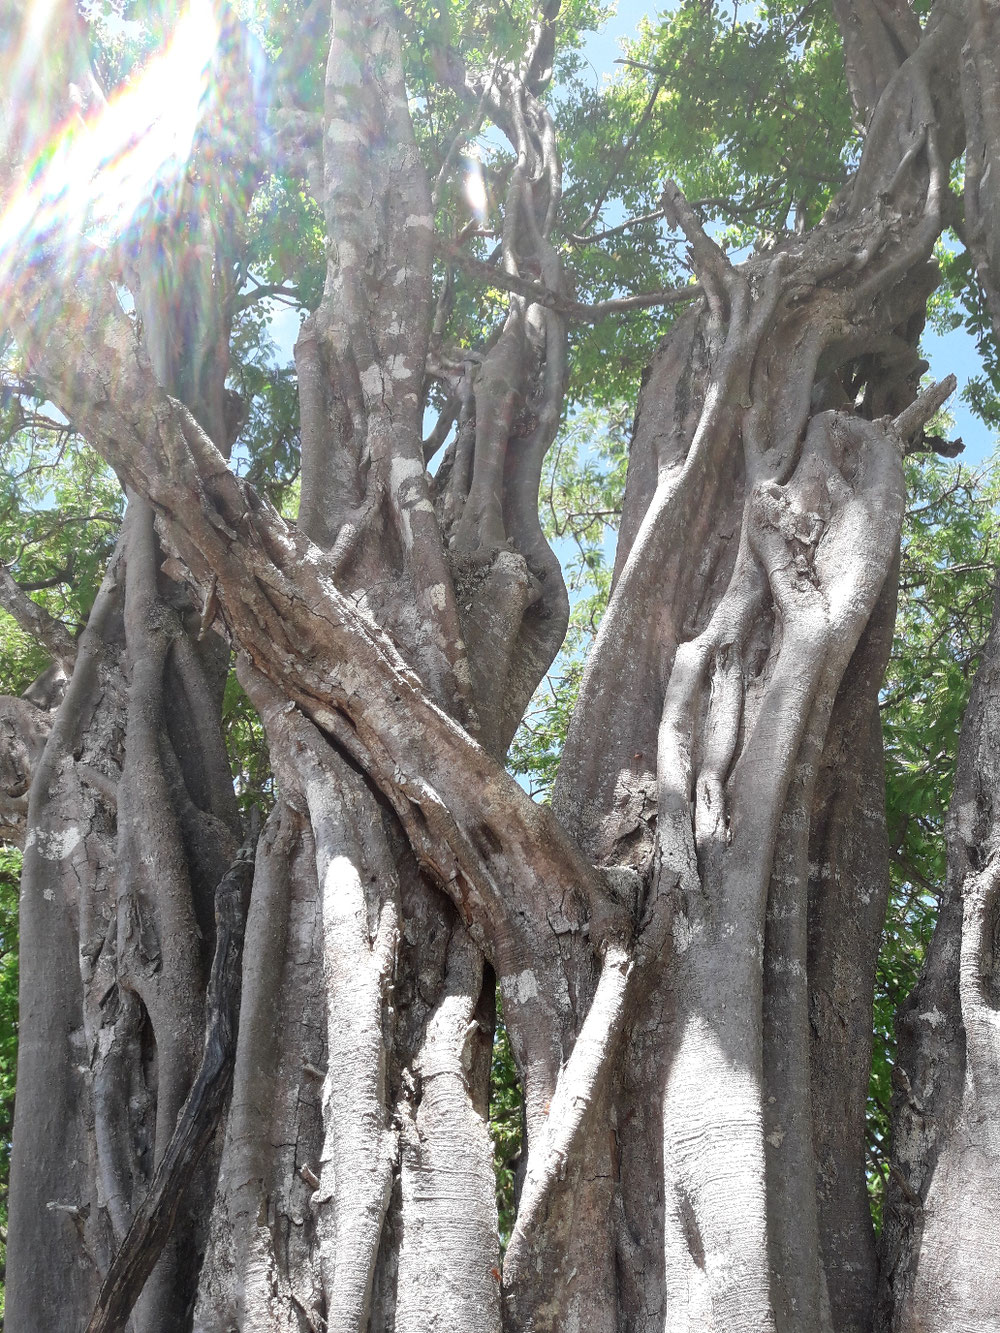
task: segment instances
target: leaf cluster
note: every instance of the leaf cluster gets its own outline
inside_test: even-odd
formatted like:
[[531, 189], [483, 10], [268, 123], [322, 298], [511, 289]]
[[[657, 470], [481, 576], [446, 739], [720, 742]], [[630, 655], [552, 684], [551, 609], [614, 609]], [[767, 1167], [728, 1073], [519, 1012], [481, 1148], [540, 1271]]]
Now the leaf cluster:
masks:
[[507, 763], [536, 799], [548, 800], [579, 688], [586, 656], [599, 627], [610, 593], [616, 534], [624, 491], [631, 423], [627, 407], [620, 403], [615, 410], [593, 407], [581, 408], [572, 414], [545, 463], [540, 494], [543, 529], [562, 562], [570, 597], [570, 621], [562, 650], [540, 686], [512, 743]]
[[875, 1042], [868, 1111], [869, 1186], [874, 1216], [878, 1222], [886, 1179], [891, 1080], [896, 1048], [894, 1024], [896, 1010], [915, 984], [936, 919], [945, 873], [944, 825], [953, 785], [959, 731], [978, 659], [989, 630], [994, 582], [1000, 565], [999, 469], [996, 460], [975, 472], [961, 462], [907, 461], [908, 502], [902, 545], [898, 611], [891, 659], [882, 694], [891, 888], [876, 977], [874, 1017]]
[[[114, 474], [73, 431], [69, 423], [27, 381], [14, 349], [8, 345], [0, 370], [0, 560], [24, 590], [75, 633], [84, 626], [113, 547], [123, 508], [123, 495]], [[0, 688], [9, 693], [21, 693], [48, 663], [48, 655], [3, 612], [0, 640]]]
[[[790, 229], [814, 224], [834, 197], [858, 148], [843, 75], [843, 58], [833, 14], [824, 6], [772, 1], [755, 8], [685, 1], [675, 9], [641, 23], [636, 38], [627, 43], [620, 76], [595, 88], [578, 76], [560, 102], [560, 121], [567, 177], [564, 232], [579, 299], [596, 301], [629, 291], [674, 287], [685, 279], [681, 240], [657, 217], [664, 180], [674, 178], [720, 240], [739, 250], [770, 243]], [[598, 395], [634, 398], [638, 375], [673, 316], [660, 313], [624, 322], [613, 316], [576, 336], [572, 393], [590, 397], [586, 386], [599, 379]]]
[[952, 233], [946, 233], [936, 248], [935, 256], [942, 279], [929, 304], [929, 323], [936, 332], [943, 335], [963, 328], [973, 341], [981, 366], [979, 373], [971, 376], [962, 391], [962, 397], [976, 415], [993, 430], [1000, 428], [1000, 354], [982, 289], [974, 272], [970, 257]]

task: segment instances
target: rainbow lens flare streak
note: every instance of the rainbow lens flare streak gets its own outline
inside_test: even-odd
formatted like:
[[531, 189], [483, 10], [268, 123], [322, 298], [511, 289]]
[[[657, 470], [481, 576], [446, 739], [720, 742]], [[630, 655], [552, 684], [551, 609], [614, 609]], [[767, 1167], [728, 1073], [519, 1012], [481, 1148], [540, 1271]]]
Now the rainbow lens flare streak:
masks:
[[[212, 0], [190, 0], [163, 49], [92, 115], [74, 112], [47, 140], [26, 168], [0, 216], [0, 287], [5, 286], [24, 266], [57, 252], [68, 277], [83, 241], [106, 249], [155, 192], [183, 180], [210, 80], [220, 27]], [[31, 97], [30, 79], [24, 76], [40, 43], [53, 38], [45, 32], [53, 10], [52, 0], [36, 0], [29, 10], [22, 34], [18, 64], [12, 86], [19, 99]]]

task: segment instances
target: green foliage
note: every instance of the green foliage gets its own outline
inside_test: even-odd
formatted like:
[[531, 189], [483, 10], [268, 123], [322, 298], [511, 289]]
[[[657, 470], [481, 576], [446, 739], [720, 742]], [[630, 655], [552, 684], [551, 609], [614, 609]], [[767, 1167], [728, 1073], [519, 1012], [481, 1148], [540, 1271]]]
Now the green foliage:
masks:
[[[34, 392], [14, 349], [8, 345], [0, 363], [0, 559], [24, 590], [75, 633], [85, 624], [113, 546], [123, 507], [122, 491], [110, 470], [71, 430], [55, 409]], [[49, 662], [47, 654], [14, 624], [4, 612], [0, 615], [0, 688], [19, 694]]]
[[[993, 581], [997, 563], [997, 519], [994, 508], [1000, 482], [994, 465], [977, 474], [962, 465], [936, 461], [907, 467], [910, 490], [900, 575], [900, 597], [892, 659], [886, 681], [883, 712], [887, 759], [892, 777], [888, 815], [890, 840], [904, 871], [926, 885], [939, 885], [943, 876], [943, 853], [938, 836], [950, 796], [956, 741], [980, 647], [988, 634]], [[934, 837], [928, 840], [922, 830], [933, 827]]]
[[123, 509], [123, 499], [116, 478], [91, 449], [39, 406], [0, 445], [3, 467], [0, 477], [0, 559], [52, 614], [64, 619], [74, 629], [85, 623], [111, 551]]
[[509, 1240], [516, 1214], [515, 1193], [515, 1177], [523, 1140], [523, 1099], [507, 1031], [503, 1020], [502, 1003], [498, 987], [496, 996], [497, 1018], [491, 1067], [489, 1125], [493, 1141], [501, 1249], [505, 1248]]
[[[547, 97], [557, 119], [566, 177], [559, 244], [568, 280], [582, 302], [680, 285], [689, 279], [682, 243], [657, 215], [664, 178], [676, 179], [714, 234], [732, 250], [763, 246], [820, 218], [859, 152], [831, 8], [792, 0], [766, 0], [755, 7], [688, 0], [641, 24], [616, 75], [596, 85], [579, 55], [581, 42], [610, 12], [596, 0], [566, 0], [560, 10], [556, 76]], [[943, 822], [952, 783], [957, 732], [986, 623], [995, 558], [996, 475], [975, 477], [962, 467], [924, 461], [908, 465], [911, 502], [905, 537], [899, 622], [884, 699], [892, 892], [878, 973], [869, 1126], [873, 1210], [880, 1210], [896, 1007], [913, 985], [933, 924], [943, 872]], [[543, 523], [564, 564], [572, 601], [567, 643], [537, 694], [511, 749], [510, 767], [538, 800], [549, 799], [586, 656], [606, 606], [627, 461], [629, 422], [642, 370], [676, 313], [651, 309], [570, 328], [570, 412], [542, 476]], [[124, 504], [116, 480], [39, 396], [8, 341], [0, 345], [0, 562], [73, 632], [85, 622], [114, 541]], [[445, 165], [435, 224], [484, 261], [493, 251], [513, 152], [495, 126], [477, 120], [441, 75], [457, 57], [471, 73], [486, 72], [523, 51], [536, 5], [530, 0], [401, 0], [407, 76], [418, 142], [434, 179]], [[305, 184], [277, 170], [260, 183], [249, 211], [230, 378], [247, 410], [233, 462], [283, 513], [294, 513], [298, 483], [297, 383], [271, 341], [272, 300], [311, 310], [320, 300], [326, 265], [325, 220]], [[315, 112], [323, 100], [323, 44], [290, 0], [266, 0], [249, 15], [271, 92], [280, 87], [285, 105]], [[1000, 365], [979, 288], [957, 240], [948, 238], [937, 254], [943, 281], [931, 304], [931, 324], [941, 331], [963, 327], [975, 338], [983, 366], [965, 393], [972, 408], [991, 426], [1000, 426]], [[154, 48], [174, 8], [151, 0], [89, 0], [84, 6], [99, 73], [110, 91]], [[16, 853], [0, 851], [0, 1175], [4, 1180], [16, 1041]], [[491, 1105], [502, 1237], [509, 1237], [521, 1126], [520, 1092], [501, 1012], [494, 1049]], [[223, 722], [241, 807], [270, 806], [275, 794], [260, 722], [233, 675], [225, 688]], [[445, 346], [465, 350], [489, 343], [505, 315], [508, 296], [439, 262], [435, 282], [451, 284]], [[19, 694], [48, 662], [44, 651], [0, 613], [0, 689]], [[469, 177], [483, 171], [488, 207], [478, 218], [466, 193]]]
[[615, 535], [620, 517], [631, 427], [626, 407], [613, 411], [591, 407], [576, 411], [545, 462], [540, 495], [543, 528], [562, 561], [571, 602], [570, 621], [563, 648], [538, 690], [514, 739], [507, 763], [536, 799], [549, 800], [570, 718], [577, 697], [585, 658], [598, 629], [610, 593]]
[[930, 323], [935, 330], [942, 335], [962, 327], [974, 340], [983, 371], [970, 378], [961, 395], [977, 416], [993, 429], [1000, 428], [1000, 350], [997, 346], [983, 292], [973, 272], [970, 257], [952, 233], [947, 233], [937, 247], [935, 256], [941, 272], [941, 285], [930, 301]]
[[315, 309], [321, 297], [326, 268], [323, 218], [318, 205], [299, 184], [285, 176], [269, 175], [258, 187], [251, 206], [247, 224], [247, 269], [264, 284], [281, 286], [292, 291], [297, 302], [305, 309]]
[[[843, 77], [843, 57], [832, 12], [825, 7], [775, 2], [735, 8], [687, 0], [671, 11], [643, 21], [627, 48], [621, 75], [595, 89], [578, 76], [561, 98], [559, 119], [567, 177], [564, 232], [568, 263], [581, 300], [596, 301], [626, 292], [678, 286], [686, 279], [681, 244], [656, 217], [664, 179], [675, 178], [702, 216], [729, 245], [739, 248], [770, 243], [793, 226], [813, 225], [830, 202], [858, 148]], [[592, 328], [575, 329], [571, 394], [581, 400], [610, 403], [619, 398], [634, 401], [639, 374], [674, 315], [660, 311], [632, 318], [609, 317]], [[648, 220], [623, 228], [622, 224], [635, 217]]]
[[91, 59], [104, 87], [114, 87], [156, 49], [163, 32], [162, 22], [157, 24], [150, 5], [142, 5], [126, 0], [83, 0], [79, 7], [88, 24]]
[[297, 382], [293, 368], [277, 364], [277, 351], [270, 336], [268, 320], [271, 313], [264, 304], [255, 302], [242, 311], [235, 324], [232, 342], [230, 381], [245, 406], [245, 418], [232, 458], [233, 466], [280, 511], [292, 518], [297, 508], [300, 450]]
[[49, 665], [50, 659], [46, 651], [12, 619], [6, 611], [0, 610], [0, 692], [14, 695], [21, 694]]
[[[404, 34], [410, 58], [426, 62], [424, 90], [436, 96], [440, 93], [439, 58], [450, 51], [461, 56], [470, 70], [487, 70], [497, 62], [518, 62], [527, 48], [539, 6], [532, 0], [505, 0], [500, 4], [487, 0], [403, 0], [402, 9], [406, 24]], [[567, 70], [577, 67], [574, 57], [586, 32], [597, 30], [612, 12], [614, 6], [601, 4], [596, 0], [564, 0], [558, 13], [557, 82], [562, 85]]]
[[252, 808], [256, 807], [266, 816], [275, 802], [275, 784], [270, 765], [266, 739], [260, 718], [237, 679], [235, 671], [230, 671], [224, 691], [222, 722], [223, 734], [232, 771], [238, 804], [244, 818], [248, 817]]
[[995, 461], [977, 474], [964, 465], [933, 460], [907, 463], [909, 502], [904, 528], [899, 603], [893, 649], [883, 692], [882, 712], [887, 774], [887, 821], [891, 853], [891, 891], [876, 979], [875, 1008], [875, 1044], [868, 1111], [869, 1186], [874, 1216], [879, 1222], [886, 1174], [892, 1066], [895, 1058], [894, 1016], [915, 983], [935, 921], [945, 870], [944, 824], [953, 784], [958, 735], [978, 657], [989, 630], [993, 586], [998, 565], [1000, 469]]

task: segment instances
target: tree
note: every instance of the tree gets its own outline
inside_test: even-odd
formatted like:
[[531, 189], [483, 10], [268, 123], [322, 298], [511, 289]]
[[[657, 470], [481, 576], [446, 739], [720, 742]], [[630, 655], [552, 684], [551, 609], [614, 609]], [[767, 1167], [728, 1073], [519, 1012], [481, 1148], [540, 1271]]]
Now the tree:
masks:
[[[998, 627], [988, 639], [966, 713], [949, 825], [947, 886], [924, 977], [903, 1011], [880, 1256], [868, 1212], [864, 1150], [874, 972], [890, 877], [878, 695], [892, 640], [906, 452], [936, 447], [925, 428], [953, 385], [920, 386], [919, 336], [938, 277], [933, 248], [949, 226], [963, 239], [974, 307], [999, 333], [996, 9], [977, 0], [939, 0], [927, 10], [838, 0], [833, 16], [776, 4], [751, 23], [690, 4], [646, 38], [606, 105], [615, 143], [573, 134], [564, 183], [556, 125], [580, 126], [551, 90], [558, 32], [567, 52], [595, 14], [586, 4], [318, 4], [255, 27], [204, 0], [177, 19], [150, 5], [138, 30], [59, 0], [5, 24], [4, 265], [14, 437], [44, 420], [96, 450], [129, 496], [114, 549], [79, 637], [7, 574], [2, 602], [53, 661], [26, 696], [5, 698], [4, 819], [22, 842], [20, 1039], [8, 1264], [7, 1327], [166, 1330], [742, 1330], [986, 1329], [996, 1324], [998, 1188], [994, 826]], [[607, 357], [631, 310], [674, 310], [635, 408], [610, 597], [583, 668], [550, 804], [533, 802], [502, 761], [566, 634], [570, 599], [538, 515], [539, 480], [574, 376], [602, 374], [606, 404], [629, 368]], [[487, 1100], [497, 985], [523, 1096], [524, 1141], [512, 1230], [501, 1262]], [[277, 795], [259, 838], [242, 817], [255, 782], [233, 776], [225, 741], [235, 715], [265, 734]], [[261, 359], [262, 299], [276, 294], [310, 309], [296, 340], [294, 384]], [[750, 86], [761, 95], [761, 134], [710, 141], [692, 123], [699, 106], [737, 104]], [[667, 149], [676, 170], [633, 219], [601, 219], [619, 175], [661, 171]], [[667, 279], [658, 291], [581, 299], [626, 279], [642, 263]], [[487, 123], [498, 148], [484, 180], [472, 150]], [[736, 263], [711, 208], [754, 253]], [[671, 237], [686, 240], [693, 283], [669, 259]], [[227, 680], [230, 650], [258, 725]], [[461, 163], [483, 194], [461, 211]], [[135, 42], [160, 51], [130, 79]], [[651, 187], [635, 175], [619, 194], [631, 206]], [[691, 197], [722, 177], [721, 205]], [[624, 236], [621, 264], [600, 246]]]

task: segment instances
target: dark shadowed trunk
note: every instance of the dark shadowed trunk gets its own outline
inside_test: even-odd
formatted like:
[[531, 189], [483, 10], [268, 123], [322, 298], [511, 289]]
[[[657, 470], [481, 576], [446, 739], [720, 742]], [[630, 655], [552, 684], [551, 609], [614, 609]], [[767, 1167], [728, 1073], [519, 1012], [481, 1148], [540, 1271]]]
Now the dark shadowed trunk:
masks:
[[[34, 625], [72, 675], [56, 707], [5, 700], [4, 819], [23, 839], [21, 1036], [6, 1321], [13, 1333], [129, 1327], [136, 1333], [319, 1333], [871, 1333], [880, 1278], [865, 1188], [864, 1124], [875, 964], [888, 884], [878, 693], [891, 641], [904, 493], [902, 455], [954, 386], [920, 387], [919, 337], [949, 203], [950, 163], [966, 148], [968, 241], [987, 293], [996, 290], [994, 9], [975, 0], [939, 0], [922, 26], [907, 7], [837, 3], [852, 97], [867, 131], [858, 169], [817, 227], [732, 265], [673, 182], [664, 185], [663, 215], [687, 240], [698, 284], [655, 355], [637, 407], [611, 599], [588, 660], [551, 807], [535, 805], [502, 767], [513, 733], [566, 632], [568, 595], [538, 519], [538, 482], [564, 406], [569, 289], [554, 238], [563, 182], [547, 88], [559, 0], [540, 5], [527, 48], [479, 73], [452, 49], [440, 69], [468, 126], [488, 115], [513, 147], [495, 268], [510, 305], [493, 341], [460, 357], [442, 341], [450, 285], [435, 278], [437, 194], [412, 124], [395, 6], [372, 0], [312, 17], [326, 57], [321, 109], [276, 89], [285, 160], [306, 175], [325, 215], [326, 284], [296, 343], [303, 485], [298, 523], [290, 523], [227, 466], [239, 412], [225, 389], [242, 217], [135, 258], [133, 318], [96, 255], [70, 269], [45, 251], [10, 282], [13, 327], [34, 376], [129, 488], [129, 513], [90, 622], [76, 645]], [[991, 638], [967, 719], [951, 824], [948, 892], [927, 974], [903, 1021], [897, 1158], [883, 1242], [879, 1320], [893, 1330], [995, 1328], [1000, 1265], [983, 1257], [1000, 1232], [995, 946], [996, 645]], [[279, 795], [256, 845], [252, 883], [219, 721], [229, 653], [265, 731]], [[524, 1165], [513, 1232], [501, 1263], [487, 1103], [497, 983], [524, 1096]], [[59, 119], [73, 45], [38, 65], [36, 99]], [[236, 104], [211, 110], [207, 139], [238, 140]], [[446, 398], [446, 428], [422, 438], [429, 381]], [[257, 168], [250, 152], [224, 161], [248, 194]], [[246, 56], [234, 21], [224, 56], [240, 72]]]

